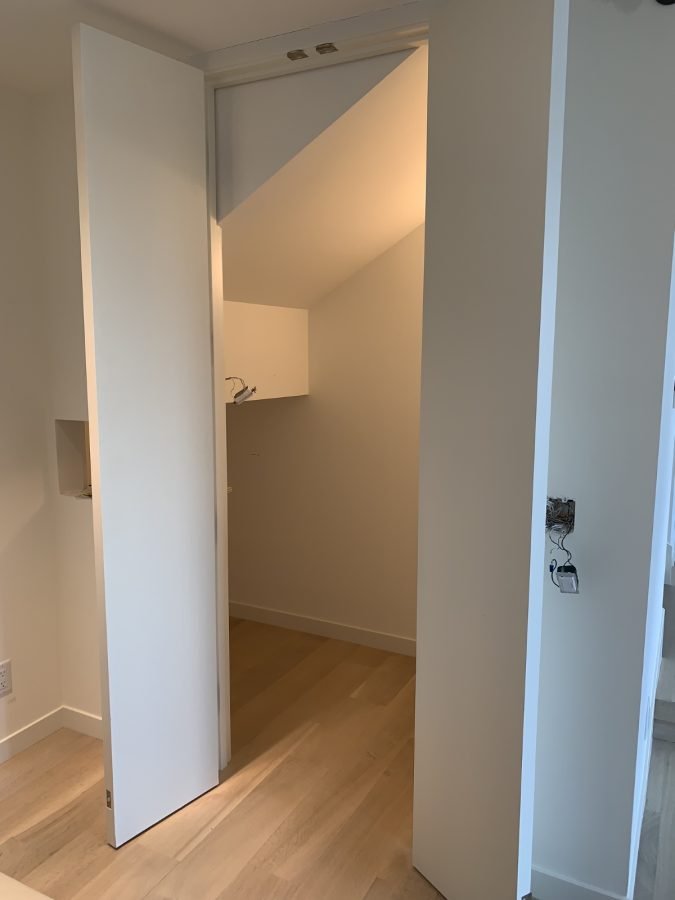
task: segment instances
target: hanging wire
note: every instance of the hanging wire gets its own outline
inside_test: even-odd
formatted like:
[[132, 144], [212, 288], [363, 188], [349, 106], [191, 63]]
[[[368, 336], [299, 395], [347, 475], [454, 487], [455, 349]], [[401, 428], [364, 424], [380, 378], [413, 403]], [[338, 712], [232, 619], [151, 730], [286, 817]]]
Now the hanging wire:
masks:
[[[554, 525], [547, 529], [548, 536], [553, 546], [566, 555], [566, 560], [564, 565], [569, 565], [572, 559], [572, 553], [565, 544], [565, 542], [571, 532], [571, 527], [563, 525]], [[559, 589], [560, 587], [559, 582], [556, 578], [555, 575], [559, 567], [558, 558], [552, 557], [549, 564], [549, 572], [552, 583]]]
[[[245, 381], [241, 377], [235, 376], [229, 376], [224, 380], [234, 382], [239, 382], [241, 386], [241, 389], [245, 389], [246, 385]], [[234, 384], [231, 389], [231, 396], [234, 396], [235, 392]]]
[[565, 565], [569, 565], [572, 559], [572, 554], [570, 550], [565, 546], [565, 541], [570, 534], [570, 530], [568, 529], [560, 541], [560, 547], [567, 555], [567, 559]]
[[552, 558], [549, 567], [550, 575], [552, 583], [558, 588], [560, 587], [559, 582], [555, 579], [554, 575], [557, 570], [558, 566], [557, 558]]

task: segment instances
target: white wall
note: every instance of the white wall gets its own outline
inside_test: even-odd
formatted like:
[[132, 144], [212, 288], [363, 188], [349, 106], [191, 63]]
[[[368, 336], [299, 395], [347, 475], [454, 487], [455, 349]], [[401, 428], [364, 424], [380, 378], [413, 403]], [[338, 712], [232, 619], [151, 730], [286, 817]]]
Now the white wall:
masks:
[[216, 92], [216, 137], [218, 148], [217, 170], [218, 218], [222, 219], [386, 76], [409, 55], [409, 50], [340, 65], [256, 81], [221, 89]]
[[[427, 52], [424, 46], [405, 58], [397, 67], [298, 152], [288, 163], [222, 220], [224, 297], [229, 300], [306, 308], [342, 284], [349, 277], [424, 222], [426, 142]], [[311, 126], [321, 109], [320, 95], [300, 108], [301, 133], [313, 137]], [[282, 97], [287, 79], [281, 78], [278, 90]], [[351, 63], [336, 69], [349, 70]]]
[[[87, 419], [72, 91], [27, 98], [4, 90], [1, 99], [2, 206], [2, 320], [1, 324], [2, 410], [0, 530], [2, 541], [0, 569], [0, 657], [13, 659], [15, 694], [10, 700], [0, 700], [0, 739], [65, 706], [86, 714], [67, 719], [69, 725], [98, 733], [100, 709], [98, 624], [94, 588], [91, 503], [61, 496], [58, 489], [54, 419]], [[58, 714], [7, 744], [4, 752], [12, 752], [65, 721]]]
[[58, 599], [54, 542], [53, 498], [49, 471], [47, 415], [50, 377], [47, 355], [47, 334], [39, 275], [43, 249], [40, 242], [40, 200], [35, 181], [35, 112], [32, 101], [18, 93], [4, 89], [0, 90], [0, 540], [0, 659], [12, 658], [15, 697], [0, 700], [0, 740], [51, 711], [60, 703], [58, 632]]
[[409, 644], [415, 635], [416, 577], [417, 470], [423, 231], [419, 228], [310, 309], [310, 397], [250, 404], [228, 408], [228, 469], [233, 492], [230, 498], [230, 600], [235, 602], [406, 638]]
[[[223, 303], [225, 342], [225, 366], [227, 375], [241, 377], [252, 387], [257, 386], [256, 393], [249, 402], [274, 398], [307, 395], [309, 388], [309, 319], [307, 310], [227, 301]], [[233, 402], [234, 394], [242, 385], [229, 381], [226, 391], [227, 402]]]
[[455, 0], [432, 5], [429, 81], [429, 156], [422, 365], [418, 635], [413, 862], [446, 896], [472, 900], [519, 900], [530, 891], [531, 840], [545, 508], [566, 55], [567, 3], [548, 0], [520, 0], [516, 2]]
[[73, 97], [71, 90], [35, 100], [37, 119], [36, 151], [37, 157], [36, 181], [40, 199], [39, 233], [41, 248], [41, 289], [49, 338], [48, 345], [49, 375], [44, 387], [48, 410], [48, 448], [50, 456], [50, 484], [55, 510], [59, 599], [59, 643], [62, 703], [95, 716], [100, 715], [99, 641], [95, 586], [92, 509], [91, 502], [61, 496], [56, 485], [54, 419], [87, 420], [87, 398], [84, 343]]
[[[577, 499], [577, 528], [569, 542], [581, 575], [579, 597], [561, 596], [547, 583], [545, 597], [537, 785], [535, 865], [562, 879], [536, 878], [535, 895], [546, 900], [562, 885], [570, 897], [570, 879], [622, 898], [629, 891], [638, 838], [651, 740], [651, 719], [660, 628], [668, 497], [654, 518], [675, 213], [673, 150], [675, 143], [675, 11], [648, 0], [623, 0], [612, 3], [573, 0], [572, 4], [550, 470], [549, 492]], [[668, 403], [672, 397], [672, 370], [667, 378]]]

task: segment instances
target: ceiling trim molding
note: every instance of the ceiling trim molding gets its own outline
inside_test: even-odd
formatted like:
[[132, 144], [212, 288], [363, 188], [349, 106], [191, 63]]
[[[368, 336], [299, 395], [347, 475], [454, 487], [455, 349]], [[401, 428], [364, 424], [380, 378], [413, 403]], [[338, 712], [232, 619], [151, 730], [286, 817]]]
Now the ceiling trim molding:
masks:
[[[205, 71], [207, 83], [214, 88], [229, 86], [282, 76], [408, 49], [413, 50], [427, 42], [428, 36], [428, 5], [426, 0], [416, 0], [401, 6], [365, 15], [323, 24], [277, 36], [199, 55], [189, 61]], [[314, 49], [317, 45], [328, 42], [336, 44], [339, 52], [320, 55]], [[307, 58], [292, 62], [286, 55], [291, 50], [304, 49], [309, 54]]]

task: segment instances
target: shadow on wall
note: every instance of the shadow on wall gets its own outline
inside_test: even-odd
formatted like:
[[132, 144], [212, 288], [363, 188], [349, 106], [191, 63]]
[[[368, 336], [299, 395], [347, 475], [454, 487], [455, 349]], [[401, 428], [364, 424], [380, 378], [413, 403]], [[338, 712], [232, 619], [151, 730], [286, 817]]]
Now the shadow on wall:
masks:
[[309, 309], [310, 393], [308, 397], [264, 400], [228, 408], [228, 478], [233, 490], [229, 500], [230, 601], [410, 639], [415, 637], [417, 578], [417, 501], [424, 230], [421, 226]]
[[603, 0], [604, 3], [608, 3], [627, 13], [632, 13], [645, 3], [650, 2], [656, 2], [656, 0]]
[[[54, 709], [60, 704], [60, 683], [57, 649], [58, 620], [55, 581], [55, 568], [52, 550], [53, 531], [51, 511], [46, 501], [46, 485], [34, 479], [32, 475], [43, 475], [31, 471], [32, 490], [28, 494], [29, 504], [23, 496], [22, 509], [3, 503], [3, 508], [16, 511], [20, 524], [15, 522], [10, 534], [5, 533], [0, 551], [0, 659], [12, 659], [13, 694], [0, 700], [0, 741]], [[21, 479], [16, 472], [15, 491], [21, 492]]]

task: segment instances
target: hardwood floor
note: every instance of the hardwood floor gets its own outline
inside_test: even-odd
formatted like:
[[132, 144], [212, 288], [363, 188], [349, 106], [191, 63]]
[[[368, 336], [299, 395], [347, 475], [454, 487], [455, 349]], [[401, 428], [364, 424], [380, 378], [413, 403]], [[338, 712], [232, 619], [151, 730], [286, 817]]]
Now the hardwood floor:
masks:
[[659, 681], [657, 691], [657, 698], [664, 702], [675, 703], [675, 657], [663, 657], [660, 673]]
[[410, 865], [413, 740], [414, 664], [411, 658], [250, 622], [231, 622], [233, 759], [219, 787], [115, 852], [104, 841], [101, 747], [99, 741], [63, 730], [0, 766], [0, 870], [57, 900], [398, 900], [424, 900], [441, 897]]
[[646, 810], [642, 828], [636, 888], [634, 900], [673, 900], [675, 896], [675, 743], [655, 740], [652, 754]]

